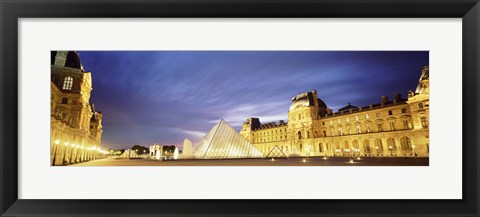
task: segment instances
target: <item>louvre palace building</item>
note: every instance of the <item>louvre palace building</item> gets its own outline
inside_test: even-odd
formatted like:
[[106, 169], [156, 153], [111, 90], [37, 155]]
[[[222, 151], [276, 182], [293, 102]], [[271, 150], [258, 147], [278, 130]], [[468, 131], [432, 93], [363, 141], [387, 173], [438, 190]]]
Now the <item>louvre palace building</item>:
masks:
[[102, 113], [95, 110], [94, 106], [90, 101], [90, 97], [92, 89], [92, 83], [91, 72], [85, 71], [76, 52], [72, 51], [51, 51], [51, 134], [50, 165], [63, 165], [93, 160], [99, 156], [102, 132]]
[[299, 94], [292, 98], [292, 102], [288, 112], [288, 123], [283, 121], [276, 123], [261, 123], [258, 118], [251, 117], [244, 122], [240, 134], [256, 147], [266, 156], [277, 147], [289, 156], [344, 156], [387, 157], [429, 157], [429, 66], [424, 66], [421, 70], [419, 82], [415, 91], [410, 91], [404, 99], [400, 93], [394, 93], [391, 99], [387, 96], [379, 96], [379, 100], [367, 106], [359, 107], [349, 104], [335, 112], [331, 109], [319, 98], [316, 90]]

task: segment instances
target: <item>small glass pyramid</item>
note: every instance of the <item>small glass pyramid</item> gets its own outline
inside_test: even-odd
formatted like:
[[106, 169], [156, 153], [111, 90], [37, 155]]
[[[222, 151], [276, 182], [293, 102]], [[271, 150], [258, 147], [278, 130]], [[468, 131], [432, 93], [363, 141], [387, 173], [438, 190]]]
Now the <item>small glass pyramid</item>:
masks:
[[141, 158], [134, 150], [130, 149], [126, 150], [125, 151], [125, 152], [118, 157], [120, 158]]
[[232, 127], [226, 122], [223, 119], [218, 123], [202, 138], [198, 141], [193, 149], [194, 157], [203, 159], [222, 158], [265, 158], [262, 152], [249, 142], [242, 136]]
[[272, 149], [267, 155], [267, 158], [288, 158], [288, 157], [276, 144]]

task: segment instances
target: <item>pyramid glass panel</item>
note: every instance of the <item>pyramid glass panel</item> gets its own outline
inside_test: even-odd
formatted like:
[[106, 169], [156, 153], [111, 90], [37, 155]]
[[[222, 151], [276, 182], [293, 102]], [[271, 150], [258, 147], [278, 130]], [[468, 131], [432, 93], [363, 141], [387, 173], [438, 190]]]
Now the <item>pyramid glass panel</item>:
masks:
[[276, 144], [272, 149], [267, 155], [268, 158], [288, 158], [286, 154], [285, 154]]
[[263, 153], [250, 143], [225, 121], [223, 119], [218, 123], [201, 139], [197, 143], [194, 148], [194, 154], [195, 158], [203, 158], [207, 159], [218, 158], [262, 158], [264, 157]]
[[129, 150], [125, 150], [125, 152], [118, 157], [120, 158], [141, 158], [136, 152], [131, 149], [127, 149]]

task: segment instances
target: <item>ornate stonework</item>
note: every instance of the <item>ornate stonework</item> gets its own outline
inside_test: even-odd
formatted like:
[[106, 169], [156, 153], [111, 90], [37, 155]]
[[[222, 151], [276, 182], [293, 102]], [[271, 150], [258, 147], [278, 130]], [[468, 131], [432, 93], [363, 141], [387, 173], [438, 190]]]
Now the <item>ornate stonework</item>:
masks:
[[92, 89], [91, 72], [84, 71], [76, 52], [72, 51], [52, 51], [51, 72], [51, 158], [51, 165], [62, 165], [86, 161], [96, 159], [99, 155], [102, 131], [102, 113], [95, 110], [94, 106], [90, 102], [90, 94]]
[[261, 124], [258, 118], [248, 118], [244, 123], [240, 134], [265, 154], [277, 146], [285, 153], [290, 156], [368, 156], [372, 157], [381, 156], [429, 156], [429, 68], [424, 66], [422, 72], [416, 92], [410, 91], [407, 99], [403, 99], [400, 94], [396, 93], [391, 101], [386, 96], [382, 96], [380, 102], [363, 107], [348, 105], [336, 112], [329, 109], [323, 101], [318, 98], [316, 90], [299, 94], [292, 98], [292, 104], [288, 113], [288, 122], [271, 123]]

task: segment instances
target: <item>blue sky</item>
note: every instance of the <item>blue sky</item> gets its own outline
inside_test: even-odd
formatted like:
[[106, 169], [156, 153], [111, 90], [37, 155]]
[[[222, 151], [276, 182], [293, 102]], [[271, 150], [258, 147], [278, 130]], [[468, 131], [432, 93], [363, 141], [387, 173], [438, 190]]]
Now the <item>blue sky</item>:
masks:
[[79, 51], [81, 61], [85, 69], [92, 72], [93, 88], [91, 100], [96, 109], [103, 112], [103, 146], [109, 148], [128, 148], [136, 144], [146, 146], [156, 142], [165, 145], [176, 145], [180, 147], [185, 138], [196, 141], [222, 118], [238, 130], [247, 117], [259, 117], [261, 122], [287, 120], [287, 114], [292, 97], [299, 93], [316, 89], [320, 98], [332, 109], [337, 110], [350, 102], [354, 105], [363, 106], [378, 103], [382, 94], [393, 98], [393, 93], [398, 92], [406, 98], [407, 90], [415, 90], [421, 71], [421, 67], [429, 63], [428, 51], [396, 51], [388, 52], [366, 51]]

